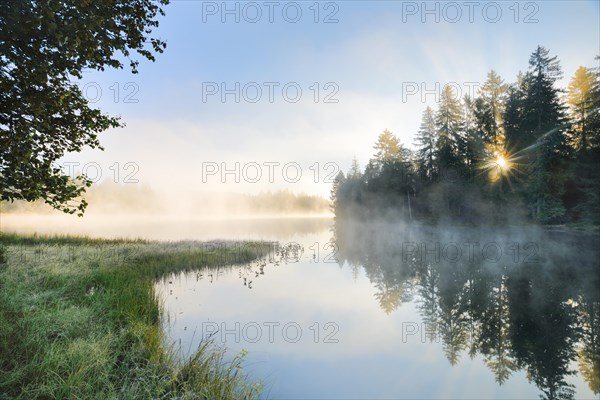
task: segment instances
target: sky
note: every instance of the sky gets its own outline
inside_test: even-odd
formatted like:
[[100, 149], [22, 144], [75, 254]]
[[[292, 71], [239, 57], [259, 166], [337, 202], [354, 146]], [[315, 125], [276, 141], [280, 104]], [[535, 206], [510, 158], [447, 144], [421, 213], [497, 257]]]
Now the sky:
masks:
[[119, 183], [136, 183], [181, 196], [188, 192], [219, 191], [252, 193], [281, 189], [328, 196], [332, 179], [338, 170], [347, 171], [354, 155], [363, 167], [374, 153], [373, 144], [384, 128], [392, 131], [406, 147], [412, 147], [424, 108], [429, 105], [435, 108], [442, 87], [450, 83], [463, 94], [474, 94], [492, 68], [508, 82], [514, 82], [517, 72], [526, 70], [530, 53], [540, 44], [558, 57], [565, 77], [559, 82], [564, 87], [579, 66], [597, 67], [594, 57], [600, 53], [600, 1], [567, 1], [429, 2], [384, 1], [210, 2], [173, 0], [152, 36], [166, 40], [168, 49], [153, 62], [141, 61], [137, 76], [127, 70], [88, 71], [79, 83], [92, 104], [111, 114], [120, 116], [127, 126], [100, 134], [105, 151], [89, 150], [63, 158], [76, 170], [82, 169], [97, 180], [110, 179]]

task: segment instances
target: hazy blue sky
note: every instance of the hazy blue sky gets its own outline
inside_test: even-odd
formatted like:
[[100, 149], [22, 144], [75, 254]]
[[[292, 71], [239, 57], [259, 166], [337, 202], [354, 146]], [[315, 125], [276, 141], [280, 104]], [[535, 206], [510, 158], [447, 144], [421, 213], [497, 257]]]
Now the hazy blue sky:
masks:
[[[579, 65], [595, 66], [594, 56], [600, 53], [600, 10], [599, 1], [471, 2], [338, 1], [334, 2], [210, 2], [173, 0], [155, 35], [168, 42], [167, 50], [153, 63], [142, 62], [138, 76], [125, 71], [89, 72], [81, 83], [98, 106], [111, 113], [121, 115], [128, 127], [103, 134], [104, 152], [90, 151], [67, 158], [101, 164], [105, 178], [114, 162], [135, 162], [139, 167], [136, 177], [142, 182], [158, 187], [188, 185], [196, 190], [253, 191], [284, 188], [326, 195], [329, 191], [324, 164], [331, 161], [346, 171], [354, 154], [363, 166], [373, 153], [372, 147], [377, 135], [387, 127], [410, 147], [426, 103], [435, 107], [436, 97], [432, 91], [448, 83], [456, 83], [464, 93], [480, 84], [492, 67], [508, 82], [513, 82], [518, 71], [526, 69], [530, 54], [539, 43], [558, 56], [567, 82]], [[224, 163], [234, 169], [234, 162], [261, 164], [262, 176], [258, 183], [244, 183], [242, 170], [239, 185], [230, 174], [223, 185], [219, 174], [202, 179], [202, 162]], [[292, 179], [282, 178], [283, 164], [297, 162], [303, 175], [298, 183], [287, 182], [294, 179], [294, 168], [287, 170]], [[239, 81], [239, 104], [232, 92], [221, 102], [220, 84], [233, 90]], [[273, 183], [269, 183], [267, 162], [280, 162], [274, 168]], [[235, 13], [222, 15], [223, 7], [239, 11], [237, 23]], [[298, 101], [292, 102], [297, 86], [303, 91]], [[255, 167], [246, 170], [247, 176], [255, 177]], [[257, 85], [263, 94], [255, 103], [248, 101], [257, 99]], [[210, 95], [206, 90], [218, 87], [219, 93]], [[327, 94], [338, 103], [324, 103]], [[319, 177], [310, 166], [319, 163]], [[320, 95], [315, 103], [315, 81]], [[269, 100], [269, 84], [273, 89], [273, 99]], [[287, 84], [287, 99], [281, 89]], [[262, 14], [254, 24], [258, 8]]]

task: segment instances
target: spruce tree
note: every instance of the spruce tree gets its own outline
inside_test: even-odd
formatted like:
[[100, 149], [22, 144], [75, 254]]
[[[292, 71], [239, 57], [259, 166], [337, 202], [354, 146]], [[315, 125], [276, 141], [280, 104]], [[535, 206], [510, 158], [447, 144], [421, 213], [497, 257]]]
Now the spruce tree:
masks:
[[503, 118], [506, 106], [506, 93], [508, 88], [500, 76], [492, 69], [487, 75], [487, 79], [479, 90], [479, 95], [475, 101], [475, 114], [477, 126], [481, 133], [483, 139], [488, 146], [493, 147], [493, 151], [497, 151], [504, 146], [504, 139]]
[[417, 155], [417, 162], [419, 175], [422, 180], [426, 182], [431, 182], [437, 174], [436, 158], [437, 134], [435, 123], [433, 110], [428, 106], [423, 113], [422, 120], [419, 130], [416, 137]]
[[441, 94], [439, 108], [435, 117], [435, 121], [437, 136], [437, 151], [438, 169], [444, 169], [449, 168], [460, 169], [463, 163], [461, 155], [465, 149], [463, 110], [460, 102], [451, 86], [446, 85]]
[[517, 188], [526, 200], [533, 218], [544, 223], [562, 222], [565, 211], [563, 204], [564, 184], [567, 176], [566, 159], [569, 154], [566, 139], [566, 124], [565, 111], [560, 99], [561, 90], [555, 87], [555, 83], [561, 76], [561, 69], [556, 57], [550, 57], [548, 49], [538, 46], [530, 58], [528, 71], [518, 84], [509, 91], [505, 116], [505, 124], [506, 136], [511, 156], [515, 158], [519, 181]]

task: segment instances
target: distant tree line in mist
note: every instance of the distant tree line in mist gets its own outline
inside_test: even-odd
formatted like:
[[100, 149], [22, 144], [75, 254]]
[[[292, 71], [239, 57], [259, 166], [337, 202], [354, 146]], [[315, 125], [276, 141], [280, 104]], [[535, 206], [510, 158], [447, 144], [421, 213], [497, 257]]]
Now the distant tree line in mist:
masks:
[[[164, 212], [166, 208], [157, 193], [150, 187], [146, 185], [135, 184], [118, 184], [108, 180], [95, 184], [86, 190], [85, 198], [88, 205], [88, 212], [92, 214], [96, 213], [103, 214], [140, 214], [144, 213], [148, 214]], [[57, 210], [48, 205], [42, 198], [32, 202], [21, 200], [16, 200], [13, 202], [2, 202], [1, 211], [8, 214], [62, 214], [62, 210]], [[76, 197], [73, 202], [79, 201]]]
[[195, 198], [193, 202], [192, 214], [201, 214], [244, 215], [266, 215], [271, 214], [275, 215], [290, 214], [330, 214], [330, 202], [324, 197], [302, 193], [294, 193], [288, 190], [280, 190], [278, 191], [266, 191], [255, 194], [243, 193], [208, 193], [198, 194]]
[[355, 159], [347, 174], [338, 173], [331, 192], [332, 208], [337, 218], [351, 217], [361, 219], [399, 217], [406, 220], [419, 220], [438, 222], [445, 219], [467, 223], [505, 223], [528, 220], [544, 224], [577, 223], [600, 224], [600, 89], [599, 68], [579, 67], [565, 90], [556, 86], [562, 75], [559, 61], [540, 45], [530, 56], [529, 67], [525, 73], [519, 72], [515, 83], [508, 84], [492, 69], [474, 99], [468, 96], [458, 99], [450, 85], [443, 88], [437, 110], [425, 108], [420, 128], [416, 135], [416, 152], [405, 148], [393, 134], [386, 130], [379, 137], [375, 145], [375, 154], [362, 171]]
[[[287, 190], [262, 192], [257, 194], [237, 193], [216, 193], [211, 192], [190, 194], [182, 194], [174, 198], [168, 198], [157, 192], [147, 185], [117, 184], [110, 181], [104, 181], [89, 188], [85, 194], [86, 200], [89, 204], [87, 214], [171, 215], [173, 214], [195, 216], [263, 215], [270, 214], [274, 215], [291, 214], [330, 214], [330, 203], [327, 199], [320, 196], [297, 193], [293, 193]], [[27, 213], [38, 214], [61, 213], [50, 206], [41, 199], [34, 202], [19, 200], [12, 202], [2, 202], [0, 209], [1, 213], [18, 214], [23, 214]]]

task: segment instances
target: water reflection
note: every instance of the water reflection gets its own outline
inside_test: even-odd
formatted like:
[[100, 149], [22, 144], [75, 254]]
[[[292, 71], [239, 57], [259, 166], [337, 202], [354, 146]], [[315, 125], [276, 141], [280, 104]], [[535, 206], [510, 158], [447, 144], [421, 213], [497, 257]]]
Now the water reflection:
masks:
[[356, 275], [362, 267], [376, 290], [375, 298], [387, 315], [411, 301], [416, 302], [422, 324], [403, 324], [404, 335], [421, 335], [427, 342], [441, 341], [446, 359], [455, 366], [462, 357], [482, 356], [485, 364], [494, 374], [496, 382], [501, 385], [517, 370], [524, 370], [529, 380], [539, 388], [546, 399], [573, 399], [575, 394], [574, 385], [568, 382], [568, 376], [580, 373], [594, 394], [600, 393], [600, 271], [597, 237], [556, 233], [546, 233], [533, 229], [491, 231], [462, 228], [440, 229], [383, 224], [363, 225], [337, 222], [334, 231], [340, 265], [353, 269]]
[[[277, 229], [248, 235], [244, 239], [275, 239], [265, 256], [251, 263], [182, 273], [166, 277], [155, 285], [165, 309], [164, 325], [169, 341], [179, 347], [184, 358], [205, 338], [211, 335], [234, 356], [247, 349], [247, 369], [254, 378], [267, 384], [266, 398], [535, 398], [540, 394], [547, 399], [590, 398], [599, 393], [600, 349], [600, 279], [597, 238], [546, 232], [538, 229], [488, 229], [403, 226], [399, 224], [310, 224], [281, 220]], [[230, 232], [223, 227], [219, 237], [236, 239], [243, 233], [234, 223]], [[199, 239], [211, 234], [203, 231]]]
[[[205, 328], [218, 328], [222, 342], [234, 356], [244, 349], [249, 351], [247, 371], [267, 385], [267, 398], [535, 398], [541, 393], [546, 399], [589, 398], [600, 392], [600, 275], [598, 238], [520, 228], [497, 230], [488, 229], [403, 226], [399, 224], [334, 224], [331, 219], [308, 218], [204, 220], [143, 218], [128, 220], [68, 220], [31, 218], [2, 216], [2, 229], [22, 232], [87, 234], [107, 237], [122, 236], [169, 240], [190, 239], [194, 242], [178, 242], [181, 248], [198, 248], [197, 240], [236, 239], [275, 241], [263, 258], [246, 265], [223, 266], [164, 277], [156, 285], [165, 313], [164, 324], [169, 340], [179, 346], [183, 356], [189, 355], [204, 336]], [[218, 240], [204, 245], [213, 252], [221, 251]], [[296, 327], [303, 331], [298, 341], [290, 340]], [[286, 336], [282, 332], [287, 323], [291, 328]], [[263, 335], [254, 340], [258, 328]]]

